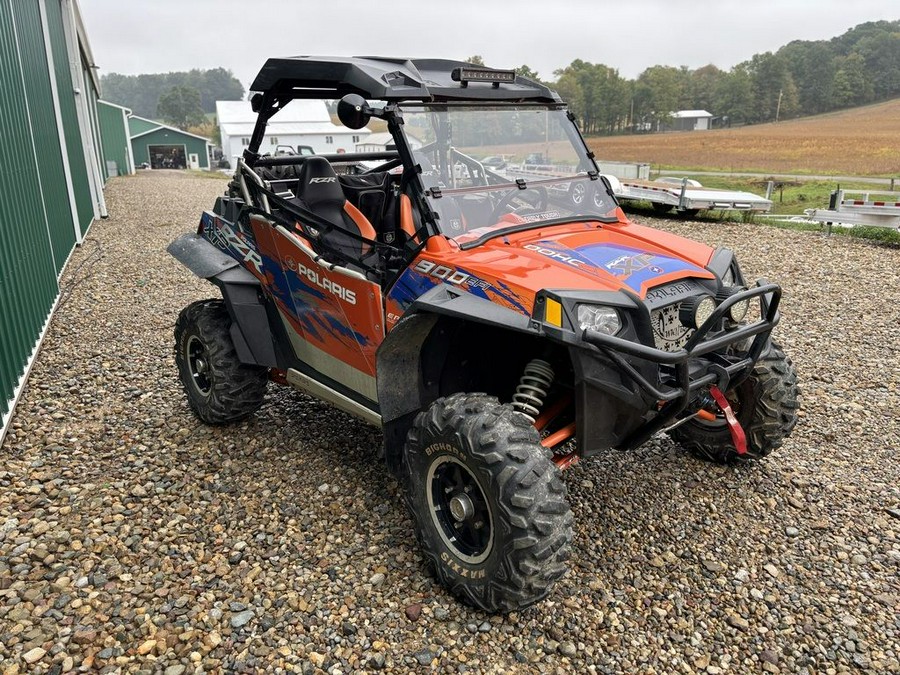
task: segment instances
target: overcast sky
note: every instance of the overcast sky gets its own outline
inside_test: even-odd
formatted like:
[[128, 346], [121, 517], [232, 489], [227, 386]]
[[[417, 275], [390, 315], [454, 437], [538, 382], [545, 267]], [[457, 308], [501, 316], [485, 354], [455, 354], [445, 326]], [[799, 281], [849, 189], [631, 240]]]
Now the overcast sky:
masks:
[[113, 72], [132, 74], [224, 67], [232, 70], [246, 89], [267, 57], [306, 54], [329, 55], [369, 55], [458, 58], [481, 54], [489, 66], [505, 68], [528, 64], [546, 79], [576, 58], [617, 68], [623, 77], [634, 78], [649, 66], [660, 64], [695, 68], [712, 63], [725, 70], [759, 52], [772, 51], [793, 40], [829, 39], [862, 22], [900, 19], [900, 4], [895, 0], [522, 0], [455, 0], [440, 3], [423, 0], [258, 0], [253, 2], [232, 0], [79, 0], [97, 66], [102, 74]]

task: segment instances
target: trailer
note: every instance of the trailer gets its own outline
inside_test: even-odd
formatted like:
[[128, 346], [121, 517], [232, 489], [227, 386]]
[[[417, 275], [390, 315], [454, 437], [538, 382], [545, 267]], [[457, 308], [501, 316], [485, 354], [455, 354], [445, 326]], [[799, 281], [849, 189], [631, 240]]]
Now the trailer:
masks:
[[664, 213], [674, 210], [683, 215], [693, 216], [702, 210], [734, 210], [760, 212], [768, 212], [773, 204], [771, 200], [748, 192], [705, 188], [697, 181], [686, 178], [660, 177], [653, 181], [620, 179], [611, 182], [617, 199], [629, 201], [648, 201], [657, 212]]
[[[748, 192], [705, 188], [697, 181], [687, 178], [660, 177], [652, 181], [639, 178], [649, 174], [649, 164], [637, 164], [600, 162], [602, 175], [608, 180], [618, 200], [633, 201], [648, 201], [657, 212], [664, 213], [674, 210], [683, 215], [690, 217], [702, 210], [734, 210], [760, 212], [768, 212], [773, 206], [772, 200]], [[522, 164], [507, 164], [502, 170], [494, 172], [513, 180], [519, 179], [530, 180], [574, 175], [578, 170], [577, 166], [541, 162], [542, 155], [534, 153]]]
[[830, 234], [832, 224], [881, 227], [900, 229], [900, 192], [876, 191], [857, 191], [835, 190], [831, 195], [829, 209], [809, 209], [804, 212], [810, 220], [826, 223], [828, 233]]

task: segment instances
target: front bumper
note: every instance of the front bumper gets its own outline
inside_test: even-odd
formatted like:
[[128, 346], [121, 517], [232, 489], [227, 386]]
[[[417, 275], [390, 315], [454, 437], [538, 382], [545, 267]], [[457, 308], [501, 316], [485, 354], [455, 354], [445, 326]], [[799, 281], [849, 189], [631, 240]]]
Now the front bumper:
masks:
[[[621, 338], [589, 330], [583, 332], [583, 340], [596, 348], [617, 367], [623, 380], [628, 380], [638, 387], [647, 397], [662, 404], [656, 414], [629, 430], [615, 445], [622, 450], [639, 446], [659, 431], [670, 425], [701, 389], [714, 385], [725, 392], [749, 376], [767, 345], [769, 336], [781, 318], [778, 309], [781, 297], [780, 286], [760, 280], [755, 287], [733, 295], [722, 302], [704, 324], [697, 329], [681, 350], [669, 352]], [[730, 307], [745, 300], [760, 302], [760, 318], [752, 323], [708, 337], [715, 327], [720, 325]], [[666, 371], [665, 383], [654, 384], [633, 364], [635, 360], [657, 366], [654, 372]], [[588, 429], [580, 429], [579, 440], [583, 453], [593, 435]], [[736, 354], [725, 354], [726, 349], [752, 339], [749, 348]]]

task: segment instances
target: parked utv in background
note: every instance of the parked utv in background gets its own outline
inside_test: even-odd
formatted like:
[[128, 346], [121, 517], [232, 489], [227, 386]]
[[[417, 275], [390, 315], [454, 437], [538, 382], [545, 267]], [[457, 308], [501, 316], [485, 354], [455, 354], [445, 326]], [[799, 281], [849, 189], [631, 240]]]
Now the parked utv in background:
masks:
[[[698, 457], [723, 463], [759, 459], [778, 447], [796, 423], [797, 389], [793, 365], [770, 336], [779, 319], [780, 288], [771, 282], [747, 282], [732, 253], [628, 222], [557, 93], [514, 73], [441, 60], [294, 57], [268, 60], [251, 87], [259, 122], [226, 194], [201, 216], [198, 233], [179, 237], [168, 250], [194, 273], [218, 286], [223, 298], [194, 303], [180, 312], [175, 331], [175, 358], [191, 408], [204, 423], [223, 424], [249, 415], [262, 404], [268, 382], [287, 383], [384, 429], [383, 457], [401, 482], [422, 548], [441, 582], [461, 598], [488, 611], [510, 611], [542, 600], [565, 571], [572, 538], [572, 516], [560, 472], [576, 461], [604, 451], [633, 449], [663, 430]], [[361, 128], [373, 117], [386, 121], [397, 150], [335, 155], [260, 157], [267, 121], [294, 98], [340, 99], [339, 118], [348, 128]], [[475, 158], [501, 155], [510, 159], [506, 167], [486, 165]], [[540, 153], [542, 166], [515, 170]], [[413, 151], [407, 133], [425, 143]]]

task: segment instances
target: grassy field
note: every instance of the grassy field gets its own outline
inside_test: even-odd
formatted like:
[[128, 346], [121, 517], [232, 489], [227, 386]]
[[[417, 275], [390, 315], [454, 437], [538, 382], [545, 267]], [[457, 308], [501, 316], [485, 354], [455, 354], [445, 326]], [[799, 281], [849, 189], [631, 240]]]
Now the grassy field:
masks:
[[608, 137], [590, 137], [587, 142], [599, 158], [606, 160], [650, 163], [654, 168], [820, 174], [827, 175], [900, 176], [900, 98], [883, 103], [812, 117], [731, 129]]

